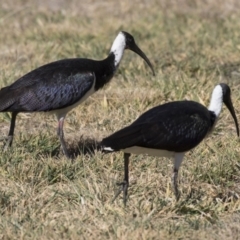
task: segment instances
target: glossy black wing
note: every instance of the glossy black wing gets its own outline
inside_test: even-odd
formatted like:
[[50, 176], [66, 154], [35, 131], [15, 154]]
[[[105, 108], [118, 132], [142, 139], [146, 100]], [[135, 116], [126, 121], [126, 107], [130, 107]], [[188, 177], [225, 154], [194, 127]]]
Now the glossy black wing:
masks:
[[35, 111], [49, 111], [64, 108], [73, 104], [77, 102], [92, 88], [95, 81], [95, 75], [90, 72], [81, 72], [83, 73], [72, 74], [70, 75], [62, 73], [53, 75], [49, 82], [37, 82], [28, 86], [16, 88], [12, 88], [0, 91], [0, 111], [24, 111], [28, 112]]
[[70, 59], [64, 59], [52, 62], [39, 67], [33, 70], [21, 77], [13, 83], [10, 85], [6, 87], [1, 89], [1, 90], [6, 89], [8, 89], [8, 91], [30, 86], [37, 84], [41, 82], [41, 84], [46, 84], [46, 85], [51, 82], [59, 76], [63, 76], [67, 77], [71, 75], [76, 75], [77, 73], [92, 72], [93, 72], [92, 66], [95, 66], [96, 61], [90, 59], [78, 58], [74, 58]]
[[102, 140], [102, 145], [106, 147], [110, 147], [115, 150], [119, 150], [135, 146], [179, 152], [184, 152], [193, 148], [199, 144], [207, 134], [213, 125], [213, 120], [214, 116], [203, 106], [198, 103], [190, 101], [179, 101], [177, 102], [173, 102], [158, 106], [146, 112], [128, 127], [122, 129], [108, 137]]

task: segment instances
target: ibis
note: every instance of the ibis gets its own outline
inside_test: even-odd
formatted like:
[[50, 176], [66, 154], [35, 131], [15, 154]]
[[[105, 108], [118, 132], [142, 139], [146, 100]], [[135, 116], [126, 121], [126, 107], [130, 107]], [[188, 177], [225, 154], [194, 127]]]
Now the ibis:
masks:
[[64, 59], [49, 63], [29, 72], [10, 85], [5, 87], [0, 90], [0, 112], [11, 112], [11, 121], [6, 143], [3, 149], [7, 149], [12, 144], [17, 114], [21, 112], [50, 112], [55, 114], [58, 120], [58, 126], [57, 131], [64, 154], [70, 159], [64, 138], [63, 127], [65, 117], [68, 112], [86, 99], [92, 94], [101, 88], [110, 81], [118, 67], [122, 58], [125, 49], [131, 50], [144, 59], [151, 69], [155, 76], [153, 66], [147, 57], [137, 45], [132, 35], [122, 30], [114, 40], [108, 56], [103, 60], [96, 60], [81, 58]]
[[124, 153], [124, 179], [120, 186], [119, 190], [112, 201], [114, 201], [123, 190], [123, 197], [124, 205], [126, 205], [129, 182], [129, 172], [128, 168], [129, 164], [129, 158], [131, 154], [147, 154], [160, 157], [171, 157], [174, 161], [172, 180], [173, 189], [177, 200], [179, 199], [180, 195], [177, 182], [179, 168], [183, 160], [185, 153], [198, 145], [213, 129], [218, 119], [222, 107], [222, 103], [225, 103], [233, 118], [236, 126], [237, 135], [239, 136], [239, 130], [238, 123], [234, 108], [231, 99], [231, 91], [228, 85], [223, 83], [216, 85], [212, 93], [210, 104], [208, 108], [195, 101], [176, 101], [157, 106], [145, 112], [136, 120], [128, 126], [103, 139], [100, 144], [103, 152], [110, 153], [108, 152], [123, 151]]

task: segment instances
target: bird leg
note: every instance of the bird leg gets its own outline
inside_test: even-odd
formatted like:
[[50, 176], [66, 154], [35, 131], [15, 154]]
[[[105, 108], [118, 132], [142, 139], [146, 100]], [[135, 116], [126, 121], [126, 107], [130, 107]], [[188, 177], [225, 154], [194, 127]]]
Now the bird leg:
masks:
[[3, 151], [5, 151], [9, 148], [7, 147], [11, 147], [13, 139], [14, 131], [15, 127], [16, 117], [18, 113], [19, 112], [12, 112], [12, 116], [10, 126], [10, 128], [8, 136], [1, 139], [2, 140], [6, 139], [8, 141], [5, 144], [4, 149], [3, 147]]
[[180, 193], [179, 193], [177, 180], [178, 176], [178, 170], [174, 168], [172, 178], [172, 184], [175, 196], [177, 201], [178, 201], [180, 197]]
[[64, 154], [67, 158], [70, 158], [70, 156], [68, 152], [64, 138], [63, 127], [64, 121], [64, 117], [61, 117], [58, 121], [58, 126], [57, 133], [59, 137], [61, 144], [62, 149]]
[[128, 153], [124, 153], [124, 179], [122, 183], [118, 183], [117, 185], [120, 186], [119, 190], [118, 190], [113, 199], [112, 201], [113, 203], [118, 196], [119, 196], [122, 191], [123, 191], [123, 200], [124, 206], [126, 206], [127, 198], [128, 189], [129, 183], [129, 167], [128, 169], [129, 164], [129, 160], [130, 154]]
[[178, 171], [181, 164], [183, 160], [184, 154], [186, 153], [176, 153], [174, 159], [174, 165], [172, 179], [172, 184], [174, 193], [177, 201], [178, 201], [180, 197], [180, 193], [178, 189], [178, 181], [177, 183], [178, 175]]

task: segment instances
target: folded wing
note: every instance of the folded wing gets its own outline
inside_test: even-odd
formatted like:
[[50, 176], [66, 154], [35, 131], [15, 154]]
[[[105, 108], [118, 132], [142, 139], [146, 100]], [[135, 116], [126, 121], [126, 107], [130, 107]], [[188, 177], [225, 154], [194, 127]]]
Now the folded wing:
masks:
[[102, 140], [102, 145], [105, 147], [109, 147], [115, 151], [135, 146], [179, 152], [184, 152], [191, 149], [199, 144], [209, 131], [210, 128], [211, 116], [206, 108], [196, 102], [188, 101], [180, 101], [178, 102], [173, 102], [158, 106], [146, 112], [130, 125], [122, 129]]

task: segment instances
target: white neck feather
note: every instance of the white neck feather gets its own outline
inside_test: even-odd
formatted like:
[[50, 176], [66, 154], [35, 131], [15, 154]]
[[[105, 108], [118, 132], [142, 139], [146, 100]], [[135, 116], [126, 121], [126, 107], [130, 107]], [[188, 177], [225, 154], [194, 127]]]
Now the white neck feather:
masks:
[[212, 95], [209, 107], [208, 106], [208, 110], [209, 110], [215, 113], [216, 116], [218, 117], [221, 111], [223, 100], [223, 91], [221, 86], [219, 85], [217, 85], [214, 89], [212, 93]]
[[110, 53], [113, 53], [115, 56], [115, 61], [114, 63], [116, 68], [118, 66], [122, 58], [124, 50], [126, 45], [126, 41], [125, 36], [122, 32], [120, 32], [115, 39], [111, 48]]

